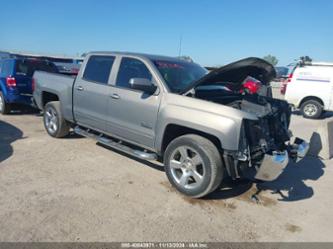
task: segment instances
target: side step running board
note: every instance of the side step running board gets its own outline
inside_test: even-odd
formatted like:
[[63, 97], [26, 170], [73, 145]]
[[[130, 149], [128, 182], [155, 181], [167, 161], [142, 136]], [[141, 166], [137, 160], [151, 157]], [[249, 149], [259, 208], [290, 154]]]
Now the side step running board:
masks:
[[91, 132], [90, 133], [88, 128], [87, 130], [81, 128], [77, 126], [74, 128], [74, 132], [79, 135], [86, 137], [91, 138], [102, 144], [115, 149], [126, 153], [144, 160], [150, 160], [148, 161], [157, 160], [157, 156], [155, 153], [151, 153], [135, 149], [133, 149], [130, 147], [125, 145], [120, 142], [117, 142], [108, 137], [104, 137], [103, 134], [99, 135], [97, 135]]

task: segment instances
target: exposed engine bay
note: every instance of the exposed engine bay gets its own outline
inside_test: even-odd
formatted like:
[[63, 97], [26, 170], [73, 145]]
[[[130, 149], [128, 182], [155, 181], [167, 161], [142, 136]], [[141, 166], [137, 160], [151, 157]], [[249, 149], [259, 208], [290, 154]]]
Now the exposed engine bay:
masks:
[[[257, 121], [252, 121], [248, 120], [245, 122], [246, 130], [249, 135], [248, 140], [251, 147], [256, 145], [257, 141], [262, 140], [261, 148], [266, 148], [265, 151], [272, 150], [279, 150], [284, 149], [284, 143], [290, 139], [290, 134], [288, 130], [291, 113], [291, 109], [288, 103], [285, 101], [263, 96], [256, 94], [242, 94], [224, 90], [209, 90], [197, 89], [195, 95], [196, 98], [198, 98], [229, 106], [255, 115], [260, 119]], [[265, 140], [266, 144], [262, 141]]]
[[[238, 162], [230, 158], [229, 167], [230, 174], [239, 177], [244, 168], [250, 166], [260, 167], [266, 154], [272, 155], [276, 152], [282, 152], [289, 149], [289, 143], [292, 135], [288, 128], [289, 128], [291, 113], [291, 108], [286, 101], [276, 99], [256, 94], [241, 93], [237, 90], [226, 89], [220, 85], [221, 86], [214, 85], [214, 87], [210, 87], [206, 86], [201, 88], [196, 89], [194, 97], [221, 104], [253, 114], [259, 118], [255, 121], [251, 120], [244, 120], [243, 128], [238, 155], [241, 160]], [[244, 165], [241, 161], [247, 161], [249, 164]]]

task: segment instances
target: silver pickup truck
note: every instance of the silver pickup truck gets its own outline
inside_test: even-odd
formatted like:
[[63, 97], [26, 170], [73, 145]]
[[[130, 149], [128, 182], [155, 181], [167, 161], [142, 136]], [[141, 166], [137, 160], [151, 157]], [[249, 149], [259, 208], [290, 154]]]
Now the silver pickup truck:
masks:
[[[281, 174], [291, 158], [297, 160], [305, 156], [309, 144], [298, 138], [292, 143], [289, 128], [291, 110], [287, 102], [267, 96], [270, 81], [275, 77], [275, 70], [269, 63], [257, 58], [249, 58], [238, 61], [208, 73], [204, 68], [194, 63], [170, 57], [131, 53], [109, 52], [91, 52], [86, 57], [76, 78], [37, 71], [33, 76], [35, 84], [34, 99], [38, 107], [44, 111], [44, 126], [49, 135], [59, 138], [67, 136], [72, 128], [78, 134], [95, 139], [100, 143], [139, 158], [147, 160], [158, 160], [164, 163], [166, 175], [173, 186], [182, 193], [193, 198], [203, 197], [216, 189], [226, 176], [235, 180], [250, 175], [254, 179], [262, 181], [273, 181]], [[263, 93], [251, 94], [241, 90], [244, 81], [248, 76], [261, 82]]]

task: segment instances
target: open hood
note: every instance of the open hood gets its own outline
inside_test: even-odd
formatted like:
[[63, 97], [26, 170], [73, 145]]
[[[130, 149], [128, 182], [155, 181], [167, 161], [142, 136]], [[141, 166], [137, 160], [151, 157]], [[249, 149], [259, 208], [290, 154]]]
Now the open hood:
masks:
[[232, 83], [240, 86], [245, 79], [249, 76], [261, 81], [261, 83], [267, 85], [271, 80], [275, 78], [276, 74], [274, 67], [266, 61], [262, 59], [253, 57], [250, 57], [245, 59], [240, 60], [219, 68], [209, 73], [200, 79], [194, 82], [187, 87], [182, 93], [186, 93], [190, 90], [199, 86], [207, 85], [211, 85], [219, 83], [226, 82]]

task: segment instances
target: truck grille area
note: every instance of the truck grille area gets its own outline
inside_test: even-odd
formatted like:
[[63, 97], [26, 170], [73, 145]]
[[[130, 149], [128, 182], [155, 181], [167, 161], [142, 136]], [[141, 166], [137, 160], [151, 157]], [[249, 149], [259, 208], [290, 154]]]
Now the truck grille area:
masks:
[[290, 134], [288, 130], [290, 116], [290, 112], [281, 112], [281, 110], [277, 110], [268, 115], [263, 117], [256, 121], [250, 120], [245, 120], [245, 134], [249, 148], [250, 155], [252, 160], [257, 161], [263, 158], [264, 153], [270, 153], [273, 151], [281, 151], [286, 148], [286, 144], [290, 139]]

